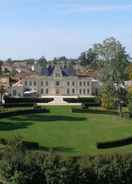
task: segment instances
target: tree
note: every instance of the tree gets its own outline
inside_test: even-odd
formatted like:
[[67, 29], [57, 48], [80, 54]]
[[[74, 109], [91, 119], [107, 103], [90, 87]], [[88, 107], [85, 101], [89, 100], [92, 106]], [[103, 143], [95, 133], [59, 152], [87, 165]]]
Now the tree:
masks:
[[47, 61], [45, 57], [43, 56], [39, 58], [37, 62], [41, 67], [45, 67], [47, 65]]
[[115, 38], [111, 37], [103, 41], [103, 43], [94, 45], [94, 48], [97, 55], [98, 65], [100, 70], [99, 75], [100, 78], [103, 83], [107, 86], [112, 86], [112, 94], [114, 94], [116, 99], [118, 108], [119, 109], [119, 113], [122, 117], [122, 103], [123, 95], [125, 95], [125, 91], [124, 86], [125, 81], [128, 77], [128, 69], [129, 57], [124, 48], [119, 41], [118, 42]]
[[96, 67], [97, 55], [94, 49], [95, 48], [91, 48], [89, 49], [85, 52], [82, 52], [79, 58], [81, 65], [86, 66], [88, 66], [94, 68]]

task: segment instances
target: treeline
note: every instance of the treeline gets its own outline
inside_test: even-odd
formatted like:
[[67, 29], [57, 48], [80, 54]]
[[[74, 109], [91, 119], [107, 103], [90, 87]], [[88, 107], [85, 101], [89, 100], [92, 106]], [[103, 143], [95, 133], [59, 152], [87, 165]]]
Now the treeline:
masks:
[[0, 152], [0, 179], [1, 183], [16, 184], [75, 184], [132, 184], [132, 155], [128, 155], [120, 156], [122, 155], [104, 156], [74, 157], [70, 157], [58, 156], [53, 153], [45, 153], [42, 151], [32, 151], [23, 149], [20, 143], [12, 143], [12, 145], [7, 147]]
[[[117, 60], [117, 56], [114, 54], [115, 50], [115, 48], [119, 48], [120, 50], [120, 57], [121, 55], [120, 61], [122, 57], [128, 64], [131, 63], [131, 58], [127, 53], [125, 48], [121, 43], [121, 42], [112, 37], [106, 39], [100, 43], [95, 43], [92, 47], [85, 50], [79, 54], [79, 57], [75, 58], [67, 58], [66, 56], [56, 57], [52, 58], [54, 59], [49, 60], [43, 56], [42, 55], [39, 59], [31, 58], [20, 60], [15, 60], [10, 58], [6, 60], [7, 63], [24, 62], [29, 63], [27, 64], [32, 64], [35, 62], [36, 62], [43, 66], [44, 65], [48, 62], [49, 63], [55, 63], [60, 62], [74, 64], [79, 63], [80, 65], [90, 67], [88, 68], [98, 69], [103, 66], [104, 66], [104, 64], [108, 62], [112, 59], [113, 60]], [[108, 56], [108, 50], [110, 51]], [[0, 60], [0, 63], [4, 61]]]

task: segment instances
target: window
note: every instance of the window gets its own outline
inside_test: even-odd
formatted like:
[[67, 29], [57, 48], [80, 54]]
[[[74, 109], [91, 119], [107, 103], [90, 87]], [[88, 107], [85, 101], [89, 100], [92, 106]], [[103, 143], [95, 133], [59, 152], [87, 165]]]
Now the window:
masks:
[[87, 94], [89, 94], [89, 89], [87, 89]]
[[59, 95], [60, 92], [59, 89], [56, 89], [56, 95]]
[[89, 82], [87, 82], [87, 86], [89, 86]]
[[56, 77], [60, 77], [60, 73], [56, 73]]
[[70, 94], [70, 90], [68, 88], [67, 90], [67, 94]]
[[85, 95], [85, 91], [86, 92], [84, 88], [83, 90], [83, 94]]
[[75, 89], [72, 89], [72, 93], [74, 94], [75, 93]]
[[13, 91], [13, 96], [17, 96], [15, 95], [17, 94], [15, 88]]
[[67, 86], [71, 85], [70, 84], [69, 80], [67, 83]]
[[79, 93], [82, 94], [82, 90], [80, 88]]
[[25, 86], [27, 86], [27, 81], [25, 81]]
[[32, 86], [32, 81], [29, 81], [29, 85]]
[[43, 81], [41, 81], [41, 86], [43, 86]]
[[60, 84], [60, 82], [58, 81], [56, 81], [56, 86], [59, 86]]
[[34, 86], [36, 86], [36, 81], [34, 81]]
[[84, 87], [86, 84], [85, 80], [83, 83]]
[[75, 82], [72, 82], [72, 86], [76, 85], [75, 84]]
[[47, 87], [48, 85], [48, 81], [47, 80], [45, 84], [46, 84]]
[[45, 93], [44, 92], [43, 87], [41, 90], [41, 94]]
[[80, 81], [79, 85], [82, 86], [82, 82]]
[[46, 94], [48, 94], [48, 87], [46, 90]]

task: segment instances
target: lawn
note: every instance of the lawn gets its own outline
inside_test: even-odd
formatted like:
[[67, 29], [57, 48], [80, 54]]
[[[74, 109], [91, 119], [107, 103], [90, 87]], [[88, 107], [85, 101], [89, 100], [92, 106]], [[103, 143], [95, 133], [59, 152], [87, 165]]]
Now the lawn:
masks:
[[93, 155], [93, 154], [116, 153], [127, 153], [132, 152], [132, 145], [116, 148], [104, 150], [98, 150], [96, 147], [96, 142], [101, 141], [106, 141], [118, 139], [128, 137], [132, 135], [132, 120], [122, 119], [115, 115], [104, 114], [86, 113], [72, 113], [71, 107], [49, 107], [50, 113], [37, 114], [21, 116], [12, 117], [8, 118], [0, 119], [0, 138], [12, 138], [15, 136], [22, 136], [26, 140], [37, 142], [43, 147], [48, 149], [53, 148], [57, 151], [67, 154], [76, 155], [84, 155], [88, 154]]

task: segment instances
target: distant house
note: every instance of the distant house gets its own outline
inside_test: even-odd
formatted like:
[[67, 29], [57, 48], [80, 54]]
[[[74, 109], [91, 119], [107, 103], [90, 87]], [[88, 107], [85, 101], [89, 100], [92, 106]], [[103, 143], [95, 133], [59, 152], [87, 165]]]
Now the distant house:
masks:
[[130, 81], [126, 81], [125, 84], [127, 87], [132, 87], [132, 80], [128, 80]]
[[13, 70], [12, 64], [10, 64], [4, 63], [1, 67], [2, 72], [7, 73], [8, 72], [12, 72]]
[[27, 93], [31, 93], [36, 92], [40, 97], [47, 96], [90, 96], [97, 95], [99, 90], [99, 81], [93, 77], [90, 76], [90, 74], [82, 73], [80, 73], [76, 71], [71, 67], [65, 67], [59, 64], [53, 64], [55, 65], [50, 65], [47, 67], [41, 69], [40, 74], [41, 75], [33, 74], [35, 75], [26, 76], [22, 79], [20, 83], [16, 83], [16, 85], [13, 85], [10, 91], [11, 92], [11, 96], [23, 96], [27, 94]]
[[10, 85], [10, 78], [7, 76], [0, 76], [0, 86], [2, 86], [6, 89], [8, 89]]

